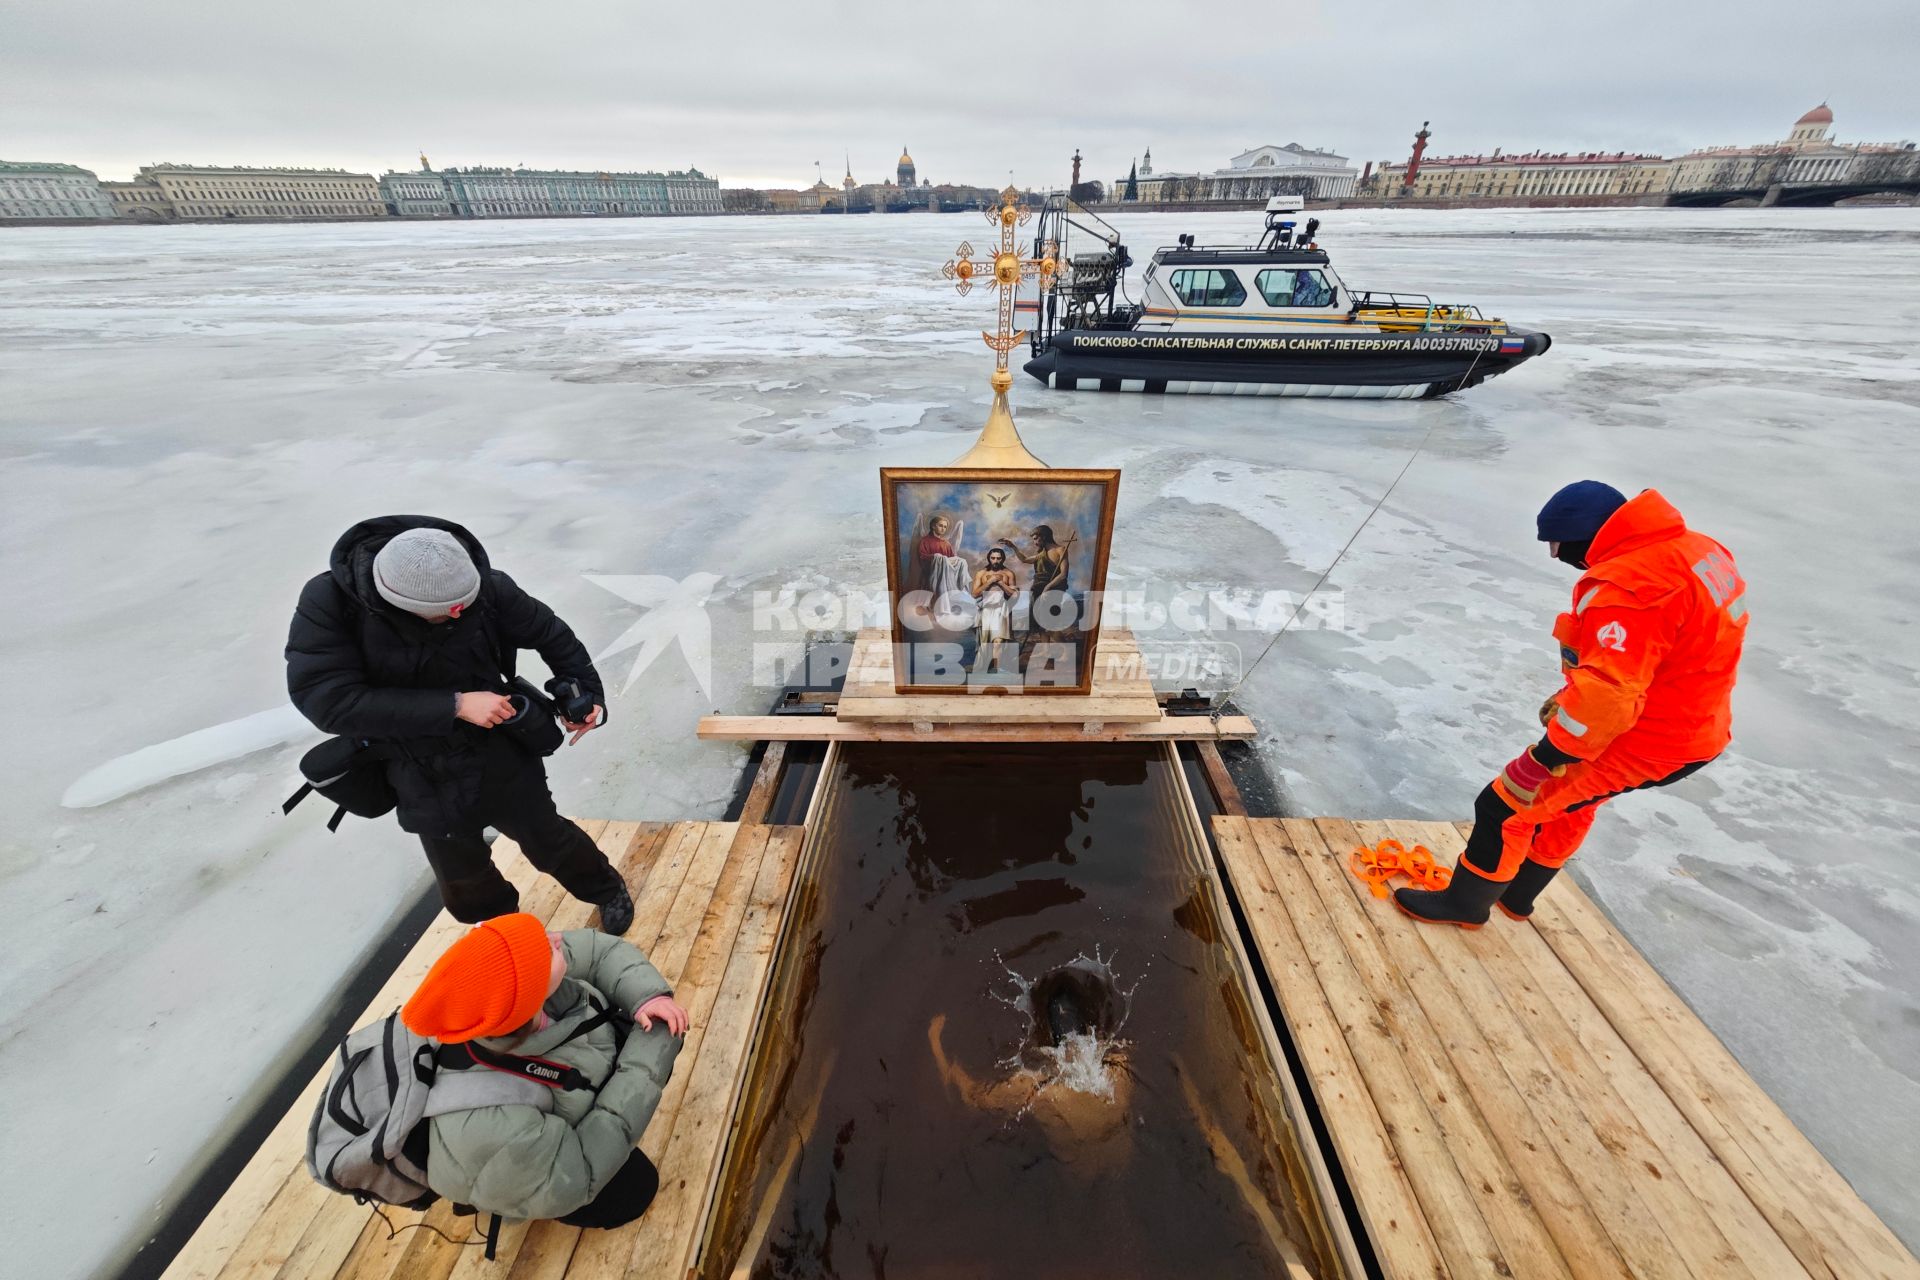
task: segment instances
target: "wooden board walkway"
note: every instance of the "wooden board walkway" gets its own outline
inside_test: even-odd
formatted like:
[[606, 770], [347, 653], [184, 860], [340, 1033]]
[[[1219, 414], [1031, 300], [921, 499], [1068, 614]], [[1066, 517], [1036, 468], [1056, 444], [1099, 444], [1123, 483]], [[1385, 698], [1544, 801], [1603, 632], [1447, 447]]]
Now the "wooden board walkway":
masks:
[[1004, 724], [1157, 721], [1162, 715], [1137, 642], [1128, 629], [1108, 628], [1100, 633], [1089, 694], [1027, 694], [1018, 690], [962, 689], [949, 693], [898, 694], [895, 689], [895, 652], [888, 632], [872, 627], [858, 632], [838, 706], [840, 719]]
[[1915, 1280], [1920, 1264], [1567, 875], [1545, 890], [1528, 925], [1497, 916], [1478, 932], [1416, 923], [1370, 893], [1345, 867], [1351, 849], [1389, 837], [1423, 843], [1450, 862], [1464, 844], [1461, 830], [1449, 824], [1215, 817], [1215, 839], [1377, 1257], [1388, 1277], [1723, 1277]]
[[[485, 1261], [473, 1219], [455, 1217], [444, 1200], [424, 1213], [385, 1211], [399, 1227], [424, 1221], [452, 1239], [421, 1228], [389, 1238], [388, 1227], [368, 1209], [315, 1185], [303, 1165], [305, 1130], [325, 1072], [303, 1093], [167, 1270], [164, 1280], [508, 1280], [686, 1276], [695, 1264], [802, 841], [803, 828], [718, 822], [643, 823], [582, 822], [623, 872], [635, 896], [636, 920], [626, 937], [640, 947], [673, 985], [692, 1022], [665, 1096], [640, 1145], [662, 1170], [660, 1195], [640, 1221], [615, 1231], [583, 1231], [551, 1221], [508, 1223], [500, 1233], [497, 1262]], [[522, 908], [560, 929], [588, 927], [593, 909], [566, 897], [555, 882], [534, 872], [511, 841], [495, 845], [495, 861], [521, 891]], [[356, 1024], [384, 1015], [403, 1002], [441, 952], [466, 928], [442, 912]]]
[[894, 688], [894, 649], [887, 631], [871, 627], [857, 633], [841, 691], [823, 696], [820, 705], [831, 714], [746, 716], [710, 715], [701, 719], [697, 735], [704, 740], [924, 741], [933, 742], [1142, 741], [1248, 739], [1256, 736], [1252, 721], [1244, 716], [1174, 716], [1163, 712], [1137, 641], [1129, 629], [1112, 628], [1101, 631], [1091, 691], [1088, 695], [1030, 693], [986, 687], [953, 692], [900, 694]]

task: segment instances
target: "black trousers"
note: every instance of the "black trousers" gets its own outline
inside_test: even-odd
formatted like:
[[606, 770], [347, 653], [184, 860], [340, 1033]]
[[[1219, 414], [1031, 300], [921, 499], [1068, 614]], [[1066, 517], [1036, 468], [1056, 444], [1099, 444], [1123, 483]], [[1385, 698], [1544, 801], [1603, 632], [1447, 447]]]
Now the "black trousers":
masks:
[[519, 844], [530, 864], [556, 879], [574, 898], [597, 905], [614, 896], [624, 885], [606, 856], [579, 826], [559, 814], [548, 785], [543, 763], [504, 740], [490, 743], [484, 758], [483, 784], [473, 834], [420, 838], [449, 914], [462, 922], [475, 923], [519, 910], [518, 891], [496, 868], [479, 829], [489, 825]]
[[643, 1152], [635, 1150], [627, 1162], [590, 1203], [558, 1220], [562, 1223], [584, 1228], [615, 1228], [626, 1224], [641, 1216], [655, 1197], [659, 1184], [658, 1170]]

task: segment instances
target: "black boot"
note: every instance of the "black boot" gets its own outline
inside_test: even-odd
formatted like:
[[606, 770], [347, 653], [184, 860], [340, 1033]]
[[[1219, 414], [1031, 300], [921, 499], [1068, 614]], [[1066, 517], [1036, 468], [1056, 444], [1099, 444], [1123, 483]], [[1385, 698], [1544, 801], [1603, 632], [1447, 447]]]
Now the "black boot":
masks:
[[1452, 924], [1469, 929], [1479, 929], [1489, 918], [1492, 905], [1507, 886], [1506, 882], [1491, 880], [1462, 864], [1456, 865], [1452, 879], [1444, 890], [1432, 891], [1405, 887], [1394, 891], [1394, 901], [1402, 912], [1421, 921]]
[[600, 927], [602, 932], [615, 936], [622, 936], [632, 925], [634, 917], [634, 905], [626, 885], [623, 881], [619, 886], [616, 895], [599, 903]]
[[1558, 872], [1559, 868], [1534, 861], [1530, 858], [1523, 863], [1513, 879], [1507, 886], [1496, 904], [1505, 915], [1514, 920], [1523, 922], [1530, 919], [1537, 896]]

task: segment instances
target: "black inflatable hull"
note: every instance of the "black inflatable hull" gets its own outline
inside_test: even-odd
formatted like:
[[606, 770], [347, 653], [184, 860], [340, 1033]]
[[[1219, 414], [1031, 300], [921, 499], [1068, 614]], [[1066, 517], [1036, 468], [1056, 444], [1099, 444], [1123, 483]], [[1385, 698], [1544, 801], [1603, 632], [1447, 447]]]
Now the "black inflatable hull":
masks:
[[1047, 348], [1023, 367], [1031, 376], [1057, 389], [1131, 391], [1153, 394], [1229, 394], [1350, 398], [1427, 398], [1474, 386], [1548, 350], [1552, 340], [1545, 333], [1510, 331], [1507, 335], [1286, 333], [1258, 332], [1185, 333], [1067, 330], [1056, 335]]

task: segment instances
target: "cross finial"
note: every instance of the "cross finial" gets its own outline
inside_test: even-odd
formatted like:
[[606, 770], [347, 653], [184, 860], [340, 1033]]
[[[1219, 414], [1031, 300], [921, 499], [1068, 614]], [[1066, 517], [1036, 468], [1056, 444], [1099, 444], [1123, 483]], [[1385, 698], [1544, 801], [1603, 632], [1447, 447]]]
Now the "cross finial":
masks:
[[1001, 192], [998, 206], [985, 212], [989, 223], [998, 228], [999, 244], [988, 262], [975, 261], [972, 244], [963, 242], [941, 271], [964, 297], [978, 283], [998, 290], [998, 324], [995, 332], [981, 331], [984, 343], [995, 352], [995, 368], [990, 381], [995, 397], [987, 426], [972, 451], [965, 455], [966, 465], [1045, 466], [1021, 445], [1005, 398], [1014, 381], [1008, 366], [1008, 353], [1028, 335], [1014, 328], [1017, 290], [1024, 280], [1038, 278], [1042, 293], [1050, 288], [1059, 270], [1059, 244], [1051, 240], [1038, 247], [1037, 256], [1028, 256], [1028, 246], [1017, 243], [1017, 229], [1031, 220], [1032, 213], [1019, 205], [1019, 194], [1011, 184]]

